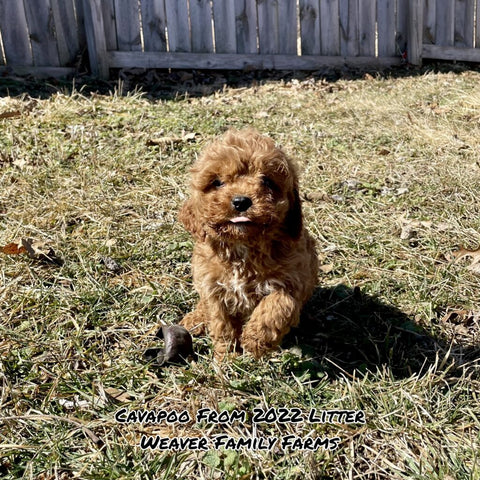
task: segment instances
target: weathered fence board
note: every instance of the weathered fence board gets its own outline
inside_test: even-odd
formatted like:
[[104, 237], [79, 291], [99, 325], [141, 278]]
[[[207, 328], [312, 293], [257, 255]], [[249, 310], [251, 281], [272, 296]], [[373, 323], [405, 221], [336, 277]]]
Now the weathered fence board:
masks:
[[289, 55], [295, 55], [297, 51], [298, 32], [297, 31], [297, 14], [296, 7], [297, 3], [296, 0], [285, 0], [277, 2], [278, 8], [278, 53]]
[[279, 31], [277, 10], [278, 6], [277, 0], [258, 0], [257, 3], [258, 19], [259, 41], [259, 50], [260, 54], [274, 54], [279, 53]]
[[375, 10], [375, 2], [370, 2], [366, 3], [362, 3], [361, 8], [359, 8], [359, 35], [360, 39], [359, 44], [359, 49], [360, 55], [367, 56], [375, 56], [376, 25]]
[[[410, 0], [397, 0], [396, 11], [396, 55], [404, 55], [407, 49], [407, 38], [409, 34], [409, 27], [410, 9], [409, 4]], [[423, 5], [420, 4], [420, 8], [423, 9]], [[421, 35], [422, 30], [419, 25]]]
[[341, 43], [341, 54], [344, 56], [355, 57], [360, 55], [359, 40], [359, 25], [358, 21], [359, 17], [359, 9], [358, 0], [340, 0], [340, 21]]
[[300, 0], [299, 6], [300, 18], [301, 51], [303, 55], [320, 55], [321, 51], [320, 22], [320, 5], [319, 0]]
[[21, 66], [32, 65], [33, 61], [31, 48], [25, 11], [23, 7], [23, 3], [13, 2], [10, 0], [0, 0], [0, 26], [5, 56], [7, 65], [11, 64]]
[[455, 8], [455, 0], [437, 0], [436, 15], [436, 27], [435, 44], [442, 46], [453, 46], [454, 42], [454, 30]]
[[136, 1], [128, 0], [115, 0], [115, 15], [118, 46], [119, 50], [124, 51], [141, 51], [142, 49], [140, 20], [139, 16], [138, 5]]
[[396, 52], [395, 23], [396, 23], [395, 10], [395, 0], [383, 0], [377, 2], [377, 17], [378, 39], [378, 56], [394, 56]]
[[475, 6], [476, 15], [475, 32], [474, 36], [475, 40], [475, 46], [476, 48], [480, 48], [480, 0], [476, 0], [476, 8]]
[[197, 69], [220, 69], [245, 70], [256, 69], [261, 70], [265, 69], [282, 70], [317, 70], [327, 65], [337, 67], [348, 65], [355, 67], [361, 67], [367, 65], [374, 67], [383, 68], [399, 62], [398, 58], [388, 57], [377, 58], [365, 57], [348, 57], [308, 56], [269, 54], [246, 54], [242, 55], [232, 54], [200, 54], [189, 53], [125, 52], [113, 51], [107, 53], [108, 64], [112, 68], [142, 68], [146, 69], [157, 68], [165, 68], [165, 64], [174, 69], [191, 69], [193, 64]]
[[237, 43], [237, 53], [242, 54], [248, 54], [257, 53], [257, 15], [256, 0], [235, 0], [236, 39]]
[[423, 28], [423, 44], [435, 44], [436, 34], [436, 0], [425, 0]]
[[190, 16], [191, 28], [192, 50], [198, 53], [213, 53], [214, 51], [212, 29], [212, 14], [211, 5], [209, 0], [190, 0]]
[[480, 62], [480, 9], [480, 0], [424, 0], [424, 12], [423, 37], [420, 41], [422, 48], [421, 57], [429, 58], [475, 62]]
[[439, 59], [451, 61], [480, 62], [480, 50], [477, 48], [467, 48], [445, 47], [433, 45], [423, 45], [423, 58], [435, 59]]
[[85, 25], [91, 68], [93, 74], [102, 78], [107, 78], [109, 73], [109, 67], [107, 55], [107, 37], [105, 34], [105, 26], [103, 21], [102, 8], [102, 4], [101, 0], [84, 0]]
[[59, 65], [68, 65], [75, 59], [78, 54], [80, 49], [79, 36], [79, 26], [75, 14], [75, 5], [73, 0], [51, 0], [51, 5], [56, 33], [55, 38], [58, 47]]
[[322, 0], [320, 3], [320, 21], [321, 43], [321, 55], [334, 56], [340, 55], [340, 41], [339, 18], [339, 4], [338, 0]]
[[408, 30], [407, 39], [408, 57], [411, 62], [415, 64], [421, 64], [422, 60], [422, 39], [423, 19], [424, 13], [423, 4], [418, 2], [418, 0], [409, 0], [409, 5]]
[[474, 0], [456, 0], [455, 5], [455, 14], [454, 37], [454, 46], [472, 48], [474, 44], [474, 28], [473, 30], [474, 22]]
[[85, 26], [84, 1], [85, 0], [73, 0], [75, 10], [76, 30], [79, 46], [79, 51], [77, 54], [82, 52], [83, 49], [86, 48], [87, 43], [86, 39]]
[[188, 0], [165, 0], [165, 4], [167, 23], [167, 27], [169, 50], [171, 52], [191, 52], [191, 42], [189, 22], [188, 11]]
[[215, 38], [215, 51], [218, 53], [236, 53], [237, 49], [236, 21], [235, 16], [235, 4], [234, 0], [213, 0], [213, 7], [214, 28]]
[[48, 65], [56, 67], [60, 65], [54, 27], [54, 22], [49, 0], [31, 0], [24, 3], [25, 7], [25, 12], [31, 43], [33, 59], [35, 64], [42, 65]]
[[102, 19], [92, 19], [92, 23], [98, 21], [102, 21], [104, 26], [105, 38], [105, 43], [108, 50], [118, 50], [117, 30], [116, 26], [115, 9], [114, 0], [102, 0], [100, 7], [101, 9]]
[[145, 51], [157, 51], [162, 52], [167, 51], [166, 26], [166, 20], [164, 0], [142, 0], [141, 7], [141, 11], [144, 45]]

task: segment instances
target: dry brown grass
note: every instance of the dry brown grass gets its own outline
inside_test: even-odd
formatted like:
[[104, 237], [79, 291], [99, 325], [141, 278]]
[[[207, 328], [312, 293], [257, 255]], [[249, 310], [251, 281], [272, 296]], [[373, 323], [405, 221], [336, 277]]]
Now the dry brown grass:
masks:
[[[310, 78], [264, 82], [251, 87], [229, 88], [204, 96], [151, 101], [141, 94], [121, 95], [54, 94], [42, 100], [26, 96], [0, 98], [0, 247], [29, 237], [53, 249], [63, 265], [23, 255], [0, 254], [0, 413], [0, 472], [4, 478], [255, 478], [480, 479], [479, 366], [480, 281], [471, 255], [455, 260], [453, 253], [460, 246], [473, 251], [480, 247], [480, 97], [478, 72], [465, 71], [398, 78], [370, 77], [330, 82]], [[229, 126], [253, 125], [273, 137], [299, 160], [306, 220], [317, 241], [323, 267], [318, 289], [305, 314], [305, 326], [294, 333], [282, 351], [259, 363], [245, 357], [219, 366], [212, 361], [209, 339], [196, 340], [197, 363], [157, 371], [144, 361], [141, 354], [156, 343], [154, 335], [160, 322], [175, 322], [196, 303], [189, 270], [191, 240], [174, 218], [186, 192], [188, 168], [203, 144]], [[137, 447], [141, 435], [214, 437], [225, 432], [233, 437], [302, 435], [340, 437], [340, 447], [333, 451], [229, 450], [149, 452]], [[141, 425], [116, 423], [114, 413], [123, 406], [132, 409], [188, 410], [193, 418], [200, 407], [247, 411], [247, 421], [221, 425], [202, 423]], [[367, 424], [251, 424], [254, 407], [365, 410]]]

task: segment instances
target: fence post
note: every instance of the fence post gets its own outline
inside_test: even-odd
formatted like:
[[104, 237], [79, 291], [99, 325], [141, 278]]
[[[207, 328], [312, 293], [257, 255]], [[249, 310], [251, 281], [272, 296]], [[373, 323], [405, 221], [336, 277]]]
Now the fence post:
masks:
[[84, 8], [85, 27], [90, 64], [92, 74], [102, 79], [108, 79], [109, 75], [109, 70], [108, 57], [105, 34], [105, 30], [101, 5], [101, 0], [83, 0]]
[[407, 55], [409, 63], [414, 65], [421, 66], [422, 62], [423, 38], [423, 16], [424, 0], [409, 0], [408, 9], [409, 7], [408, 24]]

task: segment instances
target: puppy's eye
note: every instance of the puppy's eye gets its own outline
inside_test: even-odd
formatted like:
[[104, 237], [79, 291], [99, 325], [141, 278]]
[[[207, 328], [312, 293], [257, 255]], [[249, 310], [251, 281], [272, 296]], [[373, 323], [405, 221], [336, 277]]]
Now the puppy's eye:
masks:
[[213, 180], [211, 184], [212, 187], [217, 188], [218, 188], [224, 185], [224, 184], [221, 180], [217, 178], [218, 179]]
[[278, 187], [274, 181], [268, 177], [264, 176], [263, 178], [262, 176], [262, 185], [271, 190], [277, 190], [278, 188]]

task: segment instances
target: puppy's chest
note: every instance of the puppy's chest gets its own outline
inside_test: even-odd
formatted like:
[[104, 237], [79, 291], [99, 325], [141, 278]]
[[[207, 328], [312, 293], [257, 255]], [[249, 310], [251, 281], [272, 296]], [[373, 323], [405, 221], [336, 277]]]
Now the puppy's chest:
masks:
[[230, 265], [228, 270], [222, 272], [222, 274], [216, 281], [213, 287], [216, 291], [216, 295], [220, 297], [230, 313], [238, 313], [249, 314], [258, 304], [262, 298], [270, 294], [280, 286], [276, 280], [270, 277], [262, 275], [245, 267], [242, 263]]

